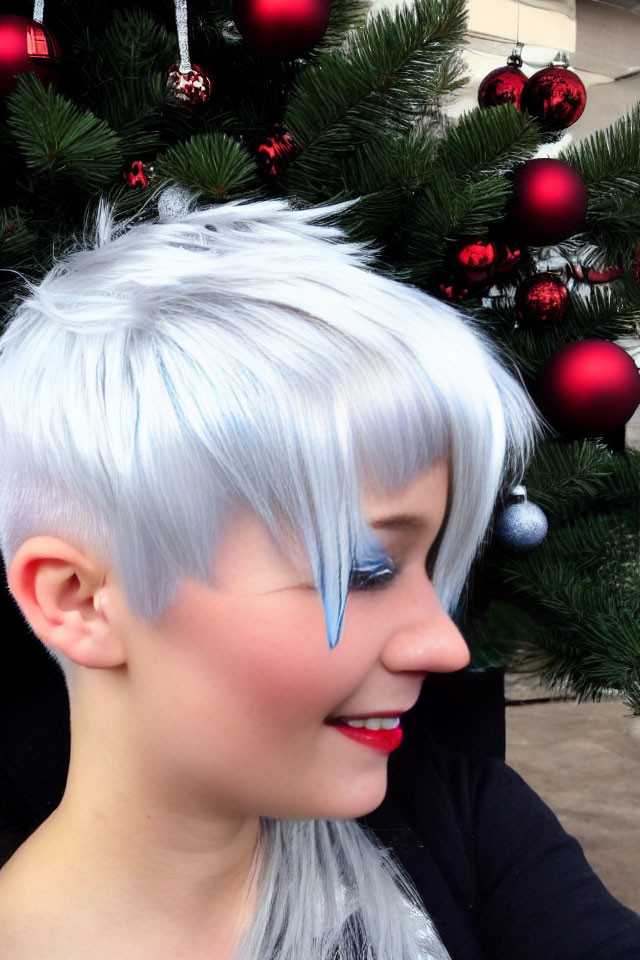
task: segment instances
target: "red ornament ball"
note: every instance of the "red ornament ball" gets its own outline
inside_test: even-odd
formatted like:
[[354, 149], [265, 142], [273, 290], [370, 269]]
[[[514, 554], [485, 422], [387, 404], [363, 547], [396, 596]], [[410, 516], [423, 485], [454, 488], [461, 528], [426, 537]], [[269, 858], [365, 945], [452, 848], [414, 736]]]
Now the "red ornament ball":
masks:
[[485, 238], [479, 238], [465, 245], [453, 255], [452, 265], [455, 272], [466, 284], [480, 283], [487, 280], [493, 272], [497, 258], [497, 249], [494, 243]]
[[235, 0], [233, 7], [233, 16], [236, 26], [246, 43], [256, 52], [265, 56], [294, 59], [309, 51], [322, 39], [328, 26], [331, 10], [331, 0]]
[[551, 273], [546, 272], [533, 275], [525, 280], [519, 288], [515, 297], [515, 305], [518, 318], [525, 326], [536, 327], [544, 327], [553, 325], [558, 323], [564, 318], [569, 304], [569, 293], [567, 288], [559, 277]]
[[513, 270], [520, 262], [522, 258], [522, 248], [517, 244], [510, 241], [498, 244], [498, 253], [495, 268], [495, 273], [500, 274], [505, 274]]
[[275, 124], [272, 136], [268, 137], [266, 141], [259, 146], [257, 151], [259, 160], [264, 170], [268, 176], [275, 177], [283, 173], [294, 157], [297, 151], [295, 143], [290, 134], [282, 128], [280, 124]]
[[154, 175], [154, 167], [139, 160], [132, 162], [131, 171], [123, 173], [123, 177], [126, 183], [132, 187], [146, 187]]
[[441, 299], [445, 299], [451, 301], [461, 301], [470, 293], [469, 289], [458, 285], [453, 279], [450, 278], [438, 283], [434, 291]]
[[538, 373], [536, 402], [550, 423], [570, 438], [601, 437], [621, 428], [627, 423], [640, 403], [640, 371], [633, 359], [624, 349], [609, 341], [589, 339], [566, 344], [555, 352]]
[[526, 243], [534, 245], [548, 245], [560, 242], [575, 234], [582, 227], [587, 211], [587, 189], [579, 173], [567, 163], [554, 159], [543, 158], [526, 161], [515, 172], [509, 215], [513, 231]]
[[608, 283], [623, 276], [623, 271], [619, 266], [615, 265], [610, 267], [606, 267], [601, 270], [597, 270], [593, 268], [587, 269], [585, 277], [586, 281], [593, 284], [600, 283]]
[[548, 128], [554, 130], [564, 129], [574, 124], [582, 114], [586, 105], [586, 90], [578, 74], [564, 66], [551, 65], [534, 74], [528, 80], [522, 99], [522, 106], [530, 113], [536, 117]]
[[526, 75], [516, 65], [507, 65], [493, 70], [482, 81], [478, 90], [478, 102], [480, 106], [485, 108], [510, 103], [517, 109], [521, 110], [522, 96], [527, 80]]
[[175, 63], [169, 70], [166, 87], [168, 92], [189, 108], [193, 108], [207, 101], [211, 95], [212, 83], [206, 71], [199, 64], [192, 63], [189, 71], [180, 72], [180, 63]]
[[51, 82], [56, 86], [58, 81], [59, 68], [61, 61], [61, 51], [59, 43], [53, 34], [44, 24], [31, 19], [15, 15], [0, 16], [0, 95], [9, 94], [15, 88], [18, 75], [30, 71], [34, 71], [42, 83], [46, 85]]

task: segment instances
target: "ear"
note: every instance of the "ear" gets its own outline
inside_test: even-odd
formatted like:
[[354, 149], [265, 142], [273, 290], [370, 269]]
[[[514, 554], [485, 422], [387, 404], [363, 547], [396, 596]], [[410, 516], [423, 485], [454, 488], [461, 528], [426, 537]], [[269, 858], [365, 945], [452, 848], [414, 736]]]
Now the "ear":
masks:
[[124, 662], [124, 649], [104, 607], [104, 586], [107, 567], [64, 540], [49, 536], [36, 536], [28, 539], [20, 546], [11, 563], [7, 577], [9, 589], [35, 634], [45, 644], [58, 650], [79, 665], [96, 668], [105, 668], [117, 666]]

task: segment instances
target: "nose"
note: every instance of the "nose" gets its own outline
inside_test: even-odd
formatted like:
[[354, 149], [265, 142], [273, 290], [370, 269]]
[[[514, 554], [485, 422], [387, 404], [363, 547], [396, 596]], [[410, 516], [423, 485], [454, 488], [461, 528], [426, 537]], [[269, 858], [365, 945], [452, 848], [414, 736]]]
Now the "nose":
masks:
[[424, 601], [424, 590], [416, 603], [404, 607], [401, 621], [390, 633], [381, 656], [387, 669], [394, 672], [410, 671], [430, 673], [445, 673], [458, 671], [469, 665], [471, 658], [469, 649], [463, 636], [441, 604], [432, 586], [428, 602]]

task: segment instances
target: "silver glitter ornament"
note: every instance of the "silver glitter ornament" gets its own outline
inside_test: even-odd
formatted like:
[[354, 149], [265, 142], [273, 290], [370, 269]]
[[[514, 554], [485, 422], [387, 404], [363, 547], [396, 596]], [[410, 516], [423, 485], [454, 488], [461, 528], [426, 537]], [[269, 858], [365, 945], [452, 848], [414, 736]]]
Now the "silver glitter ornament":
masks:
[[190, 200], [192, 195], [190, 191], [177, 183], [166, 188], [159, 197], [157, 205], [159, 221], [165, 223], [180, 219], [189, 212]]
[[515, 500], [504, 511], [498, 520], [496, 526], [496, 535], [499, 541], [506, 547], [522, 552], [534, 549], [545, 539], [548, 529], [548, 522], [546, 516], [541, 508], [527, 500], [526, 487], [521, 485], [513, 488], [511, 496]]

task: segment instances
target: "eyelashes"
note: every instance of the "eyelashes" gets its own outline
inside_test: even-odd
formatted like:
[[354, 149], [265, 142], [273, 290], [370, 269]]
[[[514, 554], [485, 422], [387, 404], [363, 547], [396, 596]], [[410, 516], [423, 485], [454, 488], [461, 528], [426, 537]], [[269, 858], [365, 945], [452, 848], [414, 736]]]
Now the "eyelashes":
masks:
[[354, 570], [352, 572], [349, 584], [349, 590], [360, 591], [367, 591], [383, 589], [392, 583], [397, 576], [401, 568], [391, 560], [391, 568], [382, 569], [380, 572], [370, 572], [362, 570]]
[[[386, 565], [376, 570], [353, 570], [349, 584], [349, 590], [360, 592], [376, 591], [390, 586], [395, 580], [402, 570], [402, 566], [389, 557]], [[435, 544], [427, 556], [426, 571], [431, 580], [433, 574], [438, 550]]]

